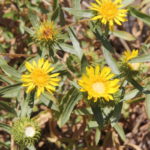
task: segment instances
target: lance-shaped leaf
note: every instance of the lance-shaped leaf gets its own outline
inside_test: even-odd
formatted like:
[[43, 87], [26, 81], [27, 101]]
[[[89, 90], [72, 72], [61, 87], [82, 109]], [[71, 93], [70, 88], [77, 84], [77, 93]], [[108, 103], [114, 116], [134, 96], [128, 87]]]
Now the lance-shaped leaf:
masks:
[[116, 104], [113, 112], [111, 118], [110, 117], [111, 122], [116, 122], [120, 119], [122, 107], [123, 103], [121, 102], [117, 104]]
[[15, 113], [14, 107], [13, 109], [9, 102], [0, 101], [0, 109], [3, 110], [7, 111], [9, 113], [14, 114], [12, 115], [16, 116], [16, 111]]
[[72, 8], [64, 8], [62, 9], [68, 12], [76, 17], [88, 17], [89, 18], [93, 16], [92, 12], [89, 10], [84, 10]]
[[[146, 97], [145, 101], [146, 105], [145, 105], [148, 118], [150, 119], [150, 94], [147, 94]], [[150, 87], [147, 88], [150, 89]]]
[[20, 116], [23, 117], [29, 117], [30, 116], [33, 109], [35, 96], [35, 91], [30, 92], [32, 93], [27, 94], [26, 98], [25, 99], [21, 101], [21, 109]]
[[61, 108], [60, 116], [58, 121], [58, 125], [61, 127], [68, 121], [73, 110], [73, 109], [78, 102], [80, 100], [81, 100], [82, 97], [81, 92], [80, 92], [76, 89], [74, 88], [70, 90], [63, 98], [61, 104], [61, 106], [60, 110]]
[[5, 124], [1, 123], [0, 124], [0, 129], [2, 129], [8, 133], [10, 134], [11, 132], [11, 127]]
[[115, 60], [112, 56], [109, 50], [105, 48], [103, 48], [103, 53], [107, 63], [110, 67], [112, 69], [113, 73], [118, 74], [120, 74], [120, 72], [118, 68], [117, 64]]
[[121, 101], [124, 101], [132, 99], [136, 96], [138, 95], [139, 91], [140, 90], [135, 89], [131, 91], [127, 93], [126, 93]]
[[0, 56], [0, 67], [5, 73], [6, 74], [10, 77], [13, 77], [13, 80], [17, 80], [20, 79], [20, 73], [16, 72], [18, 71], [16, 70], [7, 64], [5, 60], [4, 60], [2, 56]]
[[143, 13], [139, 11], [134, 8], [131, 7], [129, 10], [130, 10], [131, 15], [139, 19], [145, 23], [146, 24], [150, 26], [150, 16]]
[[39, 17], [38, 16], [35, 11], [31, 10], [30, 9], [28, 16], [31, 23], [33, 27], [37, 27], [39, 25], [40, 21]]
[[134, 63], [138, 63], [142, 62], [140, 63], [145, 62], [150, 62], [150, 53], [149, 55], [145, 55], [138, 57], [134, 58], [128, 62]]
[[16, 84], [8, 86], [1, 88], [0, 89], [0, 95], [1, 97], [10, 98], [17, 97], [18, 93], [19, 93], [21, 88], [21, 84], [19, 83], [17, 84]]
[[131, 34], [125, 31], [120, 31], [116, 30], [116, 31], [111, 32], [114, 33], [112, 34], [119, 38], [121, 38], [128, 41], [133, 41], [137, 39]]
[[69, 35], [73, 45], [74, 49], [74, 51], [75, 51], [77, 56], [78, 56], [81, 61], [83, 54], [83, 53], [82, 49], [81, 49], [79, 41], [78, 41], [74, 30], [72, 29], [74, 28], [69, 28]]
[[124, 142], [125, 142], [126, 138], [125, 133], [122, 127], [122, 125], [121, 127], [118, 123], [115, 123], [111, 124], [112, 126], [116, 131]]
[[0, 142], [0, 148], [1, 146], [5, 148], [7, 149], [5, 150], [9, 150], [10, 147], [8, 143]]
[[112, 54], [111, 54], [114, 50], [110, 43], [103, 34], [102, 36], [101, 33], [96, 29], [97, 30], [93, 31], [97, 38], [97, 39], [101, 41], [103, 45], [103, 53], [107, 63], [115, 74], [120, 74], [120, 72], [117, 65], [115, 60], [112, 56]]
[[141, 92], [145, 94], [150, 94], [150, 90], [148, 90], [144, 87], [142, 86], [136, 81], [132, 78], [128, 78], [128, 81], [137, 89]]
[[103, 128], [104, 124], [104, 120], [101, 108], [96, 104], [92, 104], [91, 106], [94, 116], [94, 117], [98, 124], [100, 128]]
[[72, 54], [77, 55], [76, 51], [74, 50], [73, 46], [67, 44], [61, 43], [57, 45], [55, 45], [56, 50], [57, 49], [59, 49], [65, 52]]

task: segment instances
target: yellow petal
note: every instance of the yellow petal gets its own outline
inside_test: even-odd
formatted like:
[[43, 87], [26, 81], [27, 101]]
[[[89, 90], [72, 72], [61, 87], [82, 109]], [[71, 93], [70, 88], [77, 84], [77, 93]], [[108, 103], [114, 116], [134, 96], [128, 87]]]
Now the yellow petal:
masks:
[[31, 71], [35, 68], [28, 62], [27, 63], [26, 61], [25, 66], [29, 72], [33, 72]]

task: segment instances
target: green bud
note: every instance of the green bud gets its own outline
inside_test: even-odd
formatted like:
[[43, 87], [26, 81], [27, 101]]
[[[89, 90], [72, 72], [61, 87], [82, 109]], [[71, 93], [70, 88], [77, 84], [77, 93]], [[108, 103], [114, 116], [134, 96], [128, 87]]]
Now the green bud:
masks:
[[29, 146], [32, 145], [39, 139], [40, 135], [40, 128], [37, 123], [37, 122], [29, 118], [22, 118], [18, 120], [14, 122], [14, 123], [12, 127], [12, 134], [16, 143], [19, 145], [25, 146]]

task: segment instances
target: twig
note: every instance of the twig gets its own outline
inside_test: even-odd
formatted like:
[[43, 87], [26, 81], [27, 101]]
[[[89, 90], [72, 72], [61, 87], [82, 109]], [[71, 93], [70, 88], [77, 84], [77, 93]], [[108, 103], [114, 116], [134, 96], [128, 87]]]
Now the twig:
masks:
[[5, 53], [1, 53], [0, 56], [4, 56], [13, 57], [27, 57], [36, 56], [36, 54], [15, 54]]

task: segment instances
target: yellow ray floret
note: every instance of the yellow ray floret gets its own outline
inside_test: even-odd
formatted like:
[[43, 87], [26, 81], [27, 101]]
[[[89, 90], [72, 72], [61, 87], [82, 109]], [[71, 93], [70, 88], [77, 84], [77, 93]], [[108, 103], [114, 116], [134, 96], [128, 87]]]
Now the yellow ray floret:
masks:
[[139, 53], [137, 49], [136, 51], [135, 49], [131, 51], [130, 50], [126, 50], [123, 54], [123, 62], [127, 64], [132, 70], [138, 70], [138, 69], [140, 65], [140, 63], [129, 63], [129, 59], [130, 60], [138, 56]]
[[110, 29], [113, 29], [115, 23], [119, 25], [123, 24], [121, 23], [126, 21], [127, 11], [128, 10], [121, 8], [124, 6], [120, 3], [122, 3], [122, 0], [96, 0], [96, 3], [91, 3], [91, 5], [90, 9], [96, 11], [97, 13], [98, 14], [91, 19], [94, 20], [100, 19], [102, 23], [106, 25], [107, 24], [108, 24]]
[[55, 91], [55, 87], [58, 86], [58, 82], [61, 80], [58, 77], [59, 73], [51, 73], [54, 69], [48, 61], [47, 59], [46, 61], [42, 58], [40, 59], [39, 59], [37, 63], [34, 61], [31, 63], [27, 62], [26, 61], [25, 66], [28, 71], [28, 74], [26, 74], [22, 75], [22, 79], [21, 79], [23, 83], [23, 86], [27, 87], [27, 88], [26, 92], [28, 93], [30, 92], [34, 89], [36, 89], [36, 96], [38, 97], [46, 90], [51, 93]]
[[55, 25], [54, 22], [50, 21], [45, 21], [42, 23], [41, 24], [36, 30], [35, 34], [35, 38], [40, 41], [44, 40], [45, 41], [54, 41], [58, 33], [58, 30]]
[[130, 60], [138, 56], [138, 50], [134, 50], [130, 51], [131, 50], [126, 50], [123, 54], [124, 61], [128, 62]]
[[113, 75], [115, 74], [111, 73], [111, 69], [108, 67], [104, 67], [101, 71], [99, 66], [94, 67], [96, 68], [92, 67], [88, 67], [86, 68], [86, 72], [78, 82], [81, 87], [81, 89], [80, 91], [89, 93], [88, 94], [88, 99], [89, 99], [93, 98], [95, 102], [96, 101], [100, 98], [104, 98], [106, 101], [113, 100], [114, 100], [113, 96], [112, 94], [116, 93], [119, 89], [119, 79], [113, 79], [111, 78], [115, 76]]

